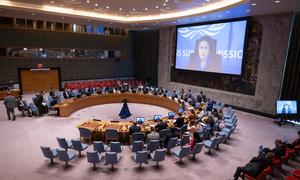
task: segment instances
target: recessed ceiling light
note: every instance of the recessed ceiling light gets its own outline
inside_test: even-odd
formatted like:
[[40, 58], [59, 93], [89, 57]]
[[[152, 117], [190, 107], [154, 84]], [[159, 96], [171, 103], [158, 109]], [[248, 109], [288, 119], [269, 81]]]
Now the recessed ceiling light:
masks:
[[163, 6], [166, 6], [168, 4], [164, 3], [163, 2]]
[[106, 9], [109, 9], [109, 6], [106, 6]]
[[135, 11], [137, 9], [134, 8], [131, 10]]
[[35, 13], [32, 13], [33, 16], [35, 16]]
[[146, 12], [148, 9], [149, 8], [145, 8]]
[[158, 6], [154, 7], [158, 9], [159, 7]]
[[90, 1], [88, 0], [86, 0], [86, 3], [90, 3]]
[[95, 5], [96, 6], [98, 6], [97, 2]]
[[280, 1], [278, 0], [276, 0], [275, 3], [280, 3]]
[[256, 6], [256, 3], [252, 3], [252, 6]]
[[54, 3], [54, 1], [49, 1], [52, 3]]
[[119, 8], [120, 11], [122, 11], [122, 8]]

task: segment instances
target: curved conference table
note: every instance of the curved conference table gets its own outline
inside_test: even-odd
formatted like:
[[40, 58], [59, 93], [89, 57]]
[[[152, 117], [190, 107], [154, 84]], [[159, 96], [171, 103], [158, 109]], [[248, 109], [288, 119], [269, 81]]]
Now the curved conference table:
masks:
[[163, 107], [172, 111], [176, 113], [181, 107], [180, 103], [168, 97], [158, 96], [149, 94], [131, 93], [122, 93], [118, 94], [114, 93], [116, 94], [103, 94], [97, 95], [97, 94], [80, 98], [68, 99], [65, 100], [61, 102], [54, 106], [54, 108], [58, 111], [58, 115], [61, 117], [67, 117], [74, 112], [81, 109], [86, 107], [104, 104], [115, 103], [122, 103], [122, 100], [126, 98], [127, 99], [129, 103], [137, 103], [153, 105]]

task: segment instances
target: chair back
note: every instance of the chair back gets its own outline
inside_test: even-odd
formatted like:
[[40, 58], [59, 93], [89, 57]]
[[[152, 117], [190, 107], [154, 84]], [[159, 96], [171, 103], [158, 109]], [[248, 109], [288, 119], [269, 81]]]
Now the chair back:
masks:
[[73, 148], [73, 149], [78, 150], [82, 150], [83, 149], [82, 142], [81, 144], [80, 140], [75, 140], [71, 139], [72, 144]]
[[144, 145], [143, 141], [133, 141], [132, 146], [132, 152], [143, 151]]
[[66, 151], [62, 149], [58, 148], [57, 150], [58, 156], [59, 159], [63, 161], [69, 161], [70, 159], [68, 155], [67, 151]]
[[176, 137], [172, 138], [171, 138], [168, 143], [167, 148], [168, 149], [170, 149], [175, 148], [178, 142], [178, 138]]
[[183, 146], [189, 143], [190, 141], [190, 136], [188, 135], [183, 135], [183, 136], [180, 142], [180, 145]]
[[161, 149], [157, 149], [156, 151], [155, 149], [153, 161], [161, 161], [165, 160], [165, 156], [166, 154], [165, 150]]
[[86, 138], [90, 138], [91, 137], [91, 133], [88, 129], [82, 128], [77, 128], [79, 129], [80, 137]]
[[150, 140], [148, 143], [147, 147], [148, 151], [152, 152], [160, 148], [160, 141], [158, 140]]
[[188, 128], [187, 124], [185, 124], [180, 128], [181, 130], [182, 135], [183, 133], [187, 132], [187, 126]]
[[44, 156], [44, 157], [49, 158], [54, 158], [54, 156], [50, 148], [51, 147], [42, 146], [40, 147]]
[[100, 157], [97, 151], [93, 151], [91, 152], [87, 152], [87, 161], [90, 163], [95, 163], [100, 162]]
[[110, 142], [110, 152], [122, 153], [120, 152], [122, 152], [121, 143], [119, 142]]
[[35, 103], [29, 103], [29, 106], [32, 111], [35, 112], [37, 111], [37, 107], [33, 104]]
[[105, 149], [104, 143], [101, 141], [94, 141], [93, 144], [94, 151], [98, 151], [96, 152], [100, 153], [107, 151]]
[[138, 151], [137, 150], [136, 155], [135, 161], [138, 163], [143, 163], [147, 162], [147, 151]]
[[164, 129], [160, 131], [159, 134], [161, 139], [165, 138], [167, 134], [172, 133], [171, 129]]
[[189, 155], [190, 146], [185, 146], [181, 148], [179, 155], [179, 157], [185, 157]]
[[196, 143], [192, 152], [192, 154], [197, 154], [201, 152], [204, 144], [203, 142], [199, 143]]
[[63, 138], [57, 137], [57, 141], [58, 141], [60, 147], [64, 149], [65, 149], [69, 148], [68, 144], [65, 138]]
[[215, 149], [216, 149], [218, 142], [219, 138], [215, 137], [211, 137], [213, 138], [210, 140], [212, 140], [211, 147]]
[[106, 152], [105, 154], [105, 158], [106, 164], [114, 164], [118, 163], [118, 159], [117, 154], [116, 152]]
[[115, 129], [106, 129], [105, 134], [106, 139], [114, 139], [118, 138], [118, 131]]
[[145, 134], [141, 132], [135, 132], [137, 133], [133, 133], [131, 137], [131, 141], [133, 142], [134, 141], [144, 141], [145, 137]]

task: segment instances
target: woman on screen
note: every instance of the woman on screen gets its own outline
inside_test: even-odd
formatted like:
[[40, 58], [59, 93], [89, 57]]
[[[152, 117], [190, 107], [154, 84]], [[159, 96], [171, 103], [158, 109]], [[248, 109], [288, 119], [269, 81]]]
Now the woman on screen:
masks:
[[217, 54], [216, 53], [216, 40], [213, 40], [211, 37], [207, 36], [202, 36], [201, 38], [196, 41], [194, 53], [191, 54], [190, 57], [188, 65], [188, 69], [199, 71], [207, 71], [218, 72], [220, 71], [221, 61], [221, 56]]
[[291, 114], [291, 109], [289, 105], [288, 104], [284, 104], [284, 106], [282, 110], [282, 114]]

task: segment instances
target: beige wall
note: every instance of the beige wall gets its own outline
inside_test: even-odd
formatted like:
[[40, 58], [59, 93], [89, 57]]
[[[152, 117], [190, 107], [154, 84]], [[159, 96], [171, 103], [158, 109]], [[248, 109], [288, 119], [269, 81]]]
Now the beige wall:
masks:
[[161, 28], [160, 33], [159, 67], [158, 72], [158, 86], [162, 86], [162, 87], [176, 90], [180, 90], [181, 88], [190, 89], [194, 92], [204, 91], [206, 95], [216, 100], [223, 101], [224, 103], [268, 114], [275, 114], [275, 100], [278, 99], [280, 92], [280, 88], [288, 42], [289, 35], [292, 19], [292, 14], [281, 14], [277, 15], [273, 15], [252, 17], [255, 21], [257, 21], [263, 25], [263, 33], [257, 79], [256, 91], [254, 96], [207, 88], [179, 83], [171, 82], [170, 79], [171, 68], [174, 64], [175, 42], [176, 27]]

